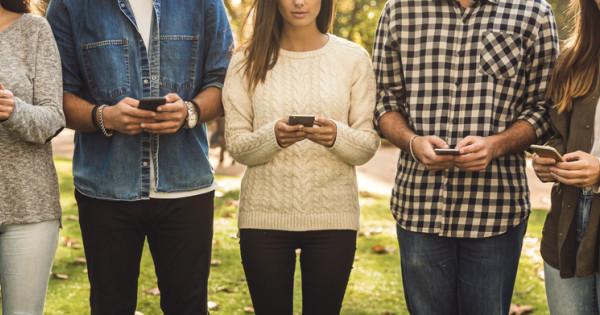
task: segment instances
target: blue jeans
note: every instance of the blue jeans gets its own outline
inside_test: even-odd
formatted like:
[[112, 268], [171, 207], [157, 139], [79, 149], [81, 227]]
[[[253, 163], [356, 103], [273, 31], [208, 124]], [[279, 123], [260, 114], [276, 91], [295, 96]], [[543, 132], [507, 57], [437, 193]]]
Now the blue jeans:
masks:
[[450, 238], [429, 234], [410, 232], [398, 227], [397, 230], [400, 248], [404, 292], [409, 312], [414, 315], [461, 314], [470, 314], [503, 315], [508, 314], [523, 240], [527, 225], [526, 221], [510, 229], [504, 234], [488, 238], [474, 239]]
[[[560, 277], [559, 270], [545, 263], [544, 269], [545, 275], [546, 292], [550, 313], [558, 315], [577, 315], [600, 314], [600, 275], [597, 274], [584, 277], [576, 277], [564, 279]], [[589, 215], [593, 196], [592, 192], [584, 190], [579, 200], [576, 216], [577, 220], [577, 238], [579, 242], [582, 238], [589, 220]]]
[[53, 220], [39, 223], [3, 226], [0, 227], [0, 282], [2, 293], [2, 313], [10, 315], [42, 315], [49, 276], [58, 241], [59, 229], [59, 220]]

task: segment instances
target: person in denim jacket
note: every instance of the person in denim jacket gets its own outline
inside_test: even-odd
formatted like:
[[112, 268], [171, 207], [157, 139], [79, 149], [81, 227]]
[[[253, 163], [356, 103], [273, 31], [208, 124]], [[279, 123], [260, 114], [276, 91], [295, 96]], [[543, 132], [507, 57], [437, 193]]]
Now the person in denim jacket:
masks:
[[[73, 170], [80, 221], [91, 286], [91, 314], [131, 314], [135, 311], [140, 260], [146, 237], [153, 256], [161, 295], [161, 307], [166, 314], [207, 314], [207, 285], [211, 252], [213, 221], [214, 176], [208, 157], [208, 145], [205, 122], [222, 115], [221, 90], [229, 60], [232, 37], [223, 3], [219, 0], [184, 1], [136, 0], [52, 0], [46, 15], [51, 25], [61, 54], [64, 80], [64, 108], [68, 127], [76, 130]], [[140, 99], [147, 97], [165, 97], [166, 104], [159, 106], [156, 111], [139, 109]]]

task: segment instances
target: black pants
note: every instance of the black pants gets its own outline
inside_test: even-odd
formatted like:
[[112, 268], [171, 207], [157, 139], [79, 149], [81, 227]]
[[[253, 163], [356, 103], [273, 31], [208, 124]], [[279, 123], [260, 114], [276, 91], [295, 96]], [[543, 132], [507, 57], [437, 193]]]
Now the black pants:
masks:
[[343, 299], [353, 263], [356, 246], [356, 232], [347, 230], [337, 231], [330, 230], [321, 231], [296, 232], [249, 229], [241, 229], [240, 234], [240, 240], [242, 261], [255, 311], [257, 315], [293, 315], [293, 292], [296, 257], [295, 250], [301, 249], [300, 257], [302, 280], [302, 310], [304, 315], [332, 315], [340, 313]]
[[90, 198], [76, 192], [75, 196], [79, 207], [80, 223], [88, 269], [88, 275], [91, 287], [90, 302], [92, 315], [131, 315], [135, 312], [137, 301], [137, 286], [144, 241], [147, 236], [154, 263], [161, 296], [161, 308], [166, 315], [207, 314], [207, 285], [209, 274], [213, 229], [214, 193], [179, 199], [156, 199], [131, 202], [107, 201]]

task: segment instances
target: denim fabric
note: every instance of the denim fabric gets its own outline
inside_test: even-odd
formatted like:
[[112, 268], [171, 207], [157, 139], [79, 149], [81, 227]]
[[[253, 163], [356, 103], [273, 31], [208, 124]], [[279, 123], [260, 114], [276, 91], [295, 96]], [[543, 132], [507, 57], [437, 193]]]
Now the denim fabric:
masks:
[[593, 197], [593, 192], [587, 189], [583, 189], [582, 194], [579, 200], [578, 205], [576, 216], [577, 216], [577, 238], [578, 242], [580, 242], [584, 234], [589, 220], [589, 216], [591, 208], [591, 205]]
[[544, 266], [546, 292], [550, 314], [555, 315], [595, 315], [600, 314], [600, 308], [599, 304], [600, 298], [600, 277], [597, 273], [593, 275], [582, 277], [574, 277], [565, 279], [561, 278], [559, 270], [545, 263]]
[[[64, 90], [81, 97], [94, 104], [114, 105], [126, 97], [138, 98], [176, 93], [185, 100], [189, 100], [208, 87], [222, 87], [232, 48], [232, 35], [222, 0], [174, 1], [153, 0], [155, 12], [150, 48], [146, 47], [137, 29], [135, 18], [127, 0], [52, 0], [47, 15], [57, 41], [63, 64]], [[208, 156], [207, 127], [203, 124], [193, 130], [182, 129], [173, 135], [156, 136], [145, 133], [134, 136], [116, 134], [110, 139], [98, 133], [76, 133], [73, 171], [76, 189], [89, 197], [112, 200], [133, 200], [148, 199], [150, 183], [150, 158], [154, 160], [156, 184], [158, 192], [174, 192], [195, 190], [210, 186], [214, 179]]]
[[58, 243], [60, 221], [55, 220], [31, 224], [9, 225], [0, 227], [0, 285], [2, 289], [2, 313], [14, 315], [42, 315], [51, 267]]
[[441, 237], [436, 235], [412, 232], [407, 231], [398, 226], [397, 230], [400, 248], [404, 292], [409, 312], [416, 315], [434, 315], [471, 314], [502, 315], [508, 314], [523, 240], [527, 225], [526, 221], [515, 227], [511, 227], [506, 233], [498, 236], [474, 239]]

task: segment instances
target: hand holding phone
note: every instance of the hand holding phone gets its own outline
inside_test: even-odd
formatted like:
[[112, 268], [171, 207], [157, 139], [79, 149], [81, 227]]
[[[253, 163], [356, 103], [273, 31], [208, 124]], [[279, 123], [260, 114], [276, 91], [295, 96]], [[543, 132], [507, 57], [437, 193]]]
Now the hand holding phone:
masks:
[[530, 145], [530, 149], [539, 156], [545, 158], [550, 158], [556, 160], [554, 161], [560, 162], [564, 161], [563, 158], [559, 152], [554, 148], [550, 146], [534, 145]]
[[143, 110], [156, 111], [158, 106], [165, 105], [166, 103], [166, 98], [164, 97], [147, 97], [139, 100], [139, 106], [138, 108]]

